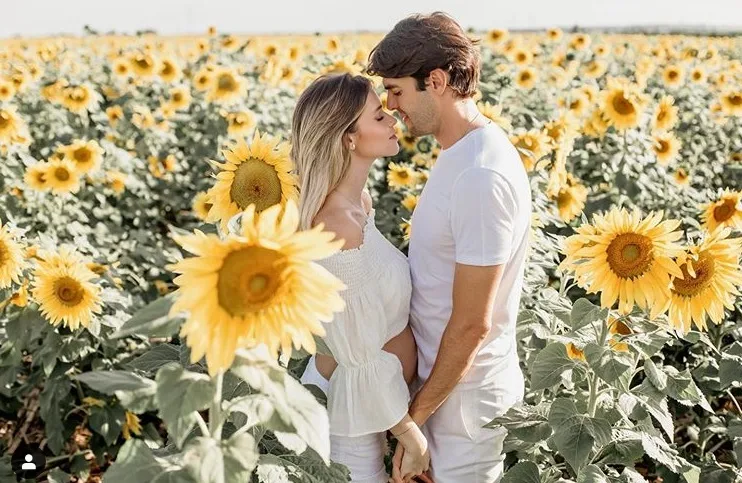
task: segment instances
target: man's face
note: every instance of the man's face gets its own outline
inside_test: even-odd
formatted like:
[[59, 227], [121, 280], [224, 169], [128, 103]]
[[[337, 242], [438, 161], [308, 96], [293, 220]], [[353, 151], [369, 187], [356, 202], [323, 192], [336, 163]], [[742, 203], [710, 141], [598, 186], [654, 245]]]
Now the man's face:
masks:
[[387, 91], [387, 108], [398, 112], [411, 135], [417, 137], [432, 134], [436, 131], [439, 117], [436, 103], [428, 91], [417, 91], [417, 81], [412, 77], [405, 77], [401, 78], [384, 78], [383, 83]]

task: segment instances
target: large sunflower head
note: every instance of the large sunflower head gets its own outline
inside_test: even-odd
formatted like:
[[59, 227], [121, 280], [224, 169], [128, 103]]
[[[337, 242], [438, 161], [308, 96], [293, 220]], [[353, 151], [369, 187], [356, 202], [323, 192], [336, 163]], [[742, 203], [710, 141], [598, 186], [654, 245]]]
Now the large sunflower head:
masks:
[[292, 173], [293, 165], [289, 156], [290, 146], [266, 134], [262, 135], [257, 130], [249, 144], [243, 139], [239, 139], [231, 148], [223, 152], [227, 162], [221, 164], [214, 161], [214, 165], [222, 170], [216, 175], [217, 182], [211, 190], [213, 207], [209, 213], [208, 222], [221, 222], [222, 228], [226, 230], [228, 220], [251, 205], [255, 205], [256, 212], [260, 212], [276, 204], [285, 205], [289, 199], [298, 200], [297, 179]]
[[0, 289], [4, 289], [10, 287], [12, 283], [21, 284], [20, 278], [22, 274], [25, 264], [23, 252], [23, 247], [14, 239], [7, 226], [3, 226], [0, 221]]
[[658, 132], [653, 135], [653, 143], [652, 147], [659, 163], [663, 165], [666, 165], [676, 159], [679, 153], [681, 146], [681, 142], [672, 132]]
[[100, 287], [90, 281], [98, 276], [81, 263], [72, 262], [54, 268], [40, 264], [34, 273], [33, 292], [33, 298], [38, 302], [42, 315], [52, 324], [56, 326], [61, 324], [75, 330], [81, 326], [88, 327], [94, 314], [101, 312]]
[[675, 230], [680, 224], [679, 220], [662, 220], [662, 212], [650, 214], [644, 219], [638, 211], [630, 213], [623, 209], [614, 208], [604, 215], [595, 215], [593, 219], [594, 233], [588, 230], [569, 237], [563, 246], [569, 262], [563, 266], [571, 269], [584, 287], [591, 293], [601, 292], [601, 306], [611, 308], [618, 300], [620, 313], [628, 314], [636, 303], [641, 309], [650, 309], [650, 317], [654, 318], [667, 310], [670, 298], [670, 276], [682, 277], [682, 273], [673, 259], [683, 253], [683, 248], [676, 243], [683, 233]]
[[94, 172], [100, 167], [103, 157], [104, 151], [95, 140], [86, 141], [84, 140], [76, 140], [70, 145], [64, 146], [58, 150], [64, 155], [64, 159], [71, 161], [74, 165], [78, 173], [83, 174]]
[[657, 105], [652, 118], [652, 127], [657, 130], [669, 130], [674, 127], [678, 120], [678, 107], [674, 106], [675, 99], [671, 96], [664, 96]]
[[625, 79], [617, 79], [613, 78], [608, 81], [607, 89], [604, 93], [602, 108], [605, 117], [609, 123], [619, 130], [624, 130], [633, 128], [638, 126], [646, 103], [646, 97], [641, 91], [637, 85], [631, 83]]
[[742, 271], [739, 261], [740, 253], [742, 253], [742, 239], [728, 237], [731, 230], [727, 228], [708, 235], [700, 245], [691, 246], [678, 260], [682, 273], [682, 278], [674, 278], [672, 282], [672, 298], [668, 314], [670, 323], [677, 329], [683, 332], [689, 331], [693, 323], [699, 330], [705, 330], [707, 317], [717, 324], [723, 321], [725, 307], [733, 311], [735, 299], [740, 293], [739, 289], [742, 285]]
[[275, 357], [279, 349], [288, 356], [294, 347], [315, 351], [313, 333], [322, 336], [326, 333], [320, 322], [331, 322], [334, 313], [343, 310], [345, 304], [337, 292], [345, 288], [343, 284], [315, 261], [333, 255], [342, 247], [343, 240], [333, 242], [334, 234], [322, 231], [321, 224], [310, 230], [297, 232], [299, 217], [295, 202], [290, 200], [283, 211], [278, 204], [257, 214], [254, 206], [250, 206], [241, 216], [241, 226], [238, 233], [229, 233], [225, 239], [197, 231], [189, 236], [172, 236], [184, 249], [194, 255], [166, 268], [180, 274], [173, 280], [178, 287], [171, 315], [187, 311], [187, 319], [180, 332], [191, 349], [191, 361], [197, 362], [205, 355], [210, 375], [230, 368], [238, 348], [265, 345]]
[[742, 229], [742, 191], [733, 191], [729, 189], [725, 189], [718, 200], [710, 202], [703, 207], [702, 221], [705, 229], [711, 232], [715, 230], [719, 227], [731, 227], [738, 230]]
[[228, 68], [220, 68], [212, 74], [211, 84], [207, 93], [206, 98], [209, 102], [224, 103], [228, 103], [244, 97], [246, 93], [246, 83], [244, 79], [236, 70]]

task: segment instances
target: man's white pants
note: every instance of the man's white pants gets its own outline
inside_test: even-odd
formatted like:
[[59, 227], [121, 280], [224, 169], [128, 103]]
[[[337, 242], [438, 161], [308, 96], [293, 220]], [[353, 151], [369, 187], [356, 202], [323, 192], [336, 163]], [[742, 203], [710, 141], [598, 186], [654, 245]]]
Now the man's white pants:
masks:
[[[506, 434], [504, 428], [490, 429], [482, 427], [494, 418], [503, 414], [512, 406], [522, 403], [524, 392], [523, 376], [517, 364], [498, 376], [493, 382], [469, 389], [457, 387], [423, 426], [422, 430], [429, 443], [431, 459], [431, 475], [435, 483], [496, 483], [501, 479], [503, 471], [503, 444]], [[415, 387], [415, 392], [421, 385], [421, 381]]]

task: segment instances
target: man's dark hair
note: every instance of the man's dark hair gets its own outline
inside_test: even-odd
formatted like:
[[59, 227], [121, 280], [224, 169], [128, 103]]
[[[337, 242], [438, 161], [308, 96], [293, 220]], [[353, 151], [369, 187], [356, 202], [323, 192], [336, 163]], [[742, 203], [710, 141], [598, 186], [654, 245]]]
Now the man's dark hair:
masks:
[[449, 86], [460, 97], [466, 98], [474, 95], [478, 87], [481, 58], [478, 46], [479, 40], [469, 38], [457, 22], [445, 12], [435, 12], [431, 14], [414, 14], [398, 22], [394, 27], [369, 54], [368, 74], [391, 78], [398, 78], [410, 76], [417, 80], [417, 90], [425, 90], [425, 80], [433, 69], [441, 68], [449, 73]]

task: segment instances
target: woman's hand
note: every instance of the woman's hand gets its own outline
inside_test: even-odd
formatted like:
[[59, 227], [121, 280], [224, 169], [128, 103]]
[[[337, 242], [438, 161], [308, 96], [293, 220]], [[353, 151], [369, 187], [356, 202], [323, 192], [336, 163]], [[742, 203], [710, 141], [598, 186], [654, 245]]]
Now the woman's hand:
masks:
[[430, 457], [428, 443], [421, 430], [416, 425], [397, 437], [399, 443], [395, 452], [393, 462], [392, 481], [395, 483], [406, 483], [412, 480], [413, 477], [419, 476], [429, 469]]

